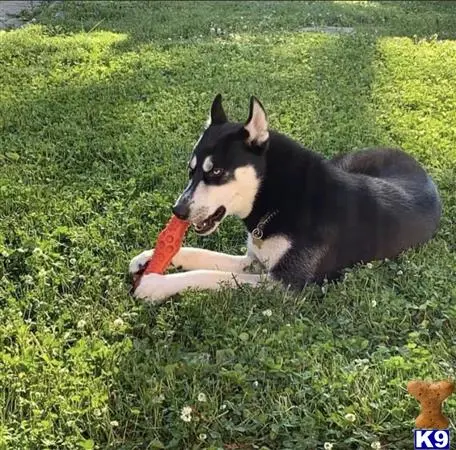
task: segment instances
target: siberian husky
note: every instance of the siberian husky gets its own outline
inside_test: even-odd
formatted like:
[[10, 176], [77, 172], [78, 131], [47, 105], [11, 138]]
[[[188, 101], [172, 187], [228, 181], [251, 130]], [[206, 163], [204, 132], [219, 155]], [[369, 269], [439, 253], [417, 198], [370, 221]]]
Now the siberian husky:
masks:
[[[177, 217], [190, 221], [199, 235], [212, 234], [228, 215], [239, 216], [247, 230], [247, 254], [238, 256], [190, 247], [182, 247], [171, 263], [185, 272], [162, 275], [151, 274], [144, 276], [132, 295], [156, 303], [188, 289], [216, 290], [226, 285], [236, 288], [243, 284], [258, 285], [266, 278], [292, 288], [301, 289], [308, 283], [318, 283], [338, 277], [345, 268], [361, 263], [395, 257], [405, 250], [424, 243], [433, 237], [439, 225], [441, 213], [441, 203], [435, 184], [415, 159], [398, 149], [382, 148], [364, 149], [327, 159], [286, 136], [269, 128], [266, 113], [260, 101], [253, 96], [250, 100], [249, 116], [245, 123], [229, 122], [222, 105], [222, 96], [218, 94], [213, 101], [205, 130], [196, 143], [188, 162], [189, 182], [172, 209]], [[132, 275], [141, 272], [154, 251], [148, 250], [135, 257], [130, 264], [129, 270]]]

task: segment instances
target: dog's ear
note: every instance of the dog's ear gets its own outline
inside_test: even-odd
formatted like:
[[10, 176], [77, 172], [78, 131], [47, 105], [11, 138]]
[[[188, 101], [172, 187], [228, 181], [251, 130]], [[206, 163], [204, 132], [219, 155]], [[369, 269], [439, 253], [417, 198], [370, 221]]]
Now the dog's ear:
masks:
[[252, 96], [250, 100], [250, 105], [249, 116], [243, 128], [248, 132], [247, 143], [252, 146], [263, 147], [269, 139], [268, 123], [266, 114], [264, 108], [261, 103], [256, 97]]
[[211, 125], [217, 125], [225, 123], [228, 120], [222, 105], [222, 94], [217, 94], [213, 101], [208, 119], [206, 125], [207, 128]]

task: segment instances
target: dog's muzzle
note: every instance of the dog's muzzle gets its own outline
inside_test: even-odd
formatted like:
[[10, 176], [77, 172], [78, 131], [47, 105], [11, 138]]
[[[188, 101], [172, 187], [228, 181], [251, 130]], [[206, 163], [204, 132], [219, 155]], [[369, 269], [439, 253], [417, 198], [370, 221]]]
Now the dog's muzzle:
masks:
[[173, 214], [177, 217], [182, 220], [187, 220], [189, 216], [190, 212], [190, 208], [188, 203], [178, 202], [173, 206], [172, 210]]

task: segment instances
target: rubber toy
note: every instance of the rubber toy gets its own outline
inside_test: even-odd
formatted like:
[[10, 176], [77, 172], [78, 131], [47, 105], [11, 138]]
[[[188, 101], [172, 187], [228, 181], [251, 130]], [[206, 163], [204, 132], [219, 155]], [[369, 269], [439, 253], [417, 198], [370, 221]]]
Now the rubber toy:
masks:
[[173, 215], [165, 227], [160, 233], [157, 239], [153, 255], [142, 272], [137, 274], [137, 276], [132, 283], [135, 290], [141, 277], [150, 273], [163, 274], [169, 266], [173, 258], [181, 248], [183, 240], [190, 224], [190, 222], [180, 219]]

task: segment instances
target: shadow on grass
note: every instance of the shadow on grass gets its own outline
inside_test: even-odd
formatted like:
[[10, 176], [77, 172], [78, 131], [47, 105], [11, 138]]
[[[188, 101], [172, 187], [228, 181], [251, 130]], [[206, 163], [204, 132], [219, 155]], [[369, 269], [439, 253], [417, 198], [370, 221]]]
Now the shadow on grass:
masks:
[[[67, 55], [63, 63], [55, 50], [56, 62], [50, 62], [50, 84], [33, 89], [28, 96], [16, 96], [4, 106], [2, 144], [21, 158], [17, 166], [32, 169], [30, 183], [49, 178], [59, 183], [84, 182], [103, 174], [126, 181], [135, 174], [147, 177], [152, 173], [143, 173], [143, 167], [150, 167], [152, 172], [160, 172], [159, 166], [168, 167], [167, 158], [183, 166], [204, 121], [211, 101], [216, 92], [223, 92], [230, 118], [243, 121], [247, 117], [248, 99], [251, 94], [258, 95], [265, 104], [273, 126], [328, 155], [354, 147], [379, 144], [379, 137], [369, 105], [373, 71], [371, 64], [375, 56], [375, 38], [363, 35], [335, 36], [315, 35], [269, 43], [233, 44], [222, 46], [216, 43], [206, 45], [202, 54], [197, 46], [183, 47], [177, 46], [161, 51], [149, 46], [139, 49], [141, 58], [134, 52], [125, 52], [120, 56], [116, 50], [106, 51], [96, 64], [103, 76], [98, 77], [91, 62], [82, 73], [77, 56]], [[163, 169], [161, 174], [176, 180], [180, 177], [174, 167], [167, 172]], [[14, 138], [18, 129], [28, 138], [20, 141]], [[228, 63], [220, 66], [216, 56], [222, 56]], [[47, 149], [41, 153], [37, 149], [37, 145]], [[245, 64], [250, 60], [255, 60], [255, 64]]]
[[376, 115], [372, 99], [372, 91], [375, 81], [375, 62], [378, 57], [377, 53], [376, 40], [372, 35], [337, 36], [327, 40], [324, 45], [316, 46], [312, 52], [311, 60], [311, 70], [309, 84], [314, 94], [313, 99], [307, 106], [306, 115], [311, 119], [308, 128], [309, 136], [298, 136], [300, 141], [330, 157], [338, 153], [345, 152], [364, 147], [386, 145], [385, 138], [376, 123]]

